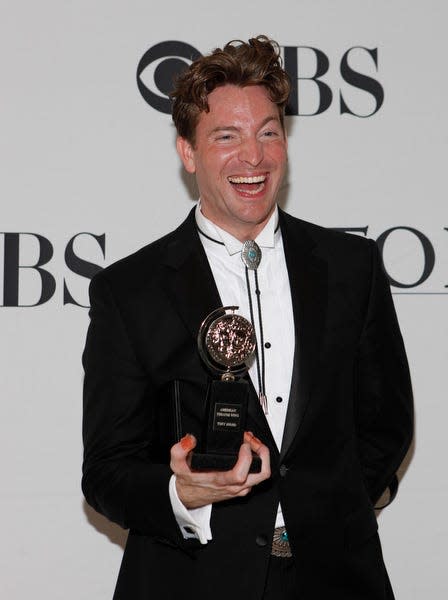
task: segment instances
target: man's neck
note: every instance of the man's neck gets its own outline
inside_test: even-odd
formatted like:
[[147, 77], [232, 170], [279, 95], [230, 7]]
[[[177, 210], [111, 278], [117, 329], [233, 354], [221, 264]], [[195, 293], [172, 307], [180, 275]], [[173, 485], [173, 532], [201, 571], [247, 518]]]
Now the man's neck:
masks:
[[255, 240], [265, 228], [270, 221], [273, 214], [277, 212], [276, 204], [273, 208], [271, 212], [265, 220], [260, 223], [246, 223], [242, 222], [239, 224], [233, 222], [231, 227], [226, 223], [217, 222], [212, 216], [207, 214], [199, 199], [199, 207], [202, 215], [217, 227], [229, 234], [242, 243], [248, 240]]
[[[200, 209], [200, 201], [196, 207], [196, 221], [199, 231], [207, 238], [213, 241], [217, 241], [225, 247], [230, 256], [241, 251], [242, 245], [244, 242], [235, 237], [233, 233], [230, 233], [206, 217]], [[255, 237], [247, 239], [255, 239], [260, 247], [265, 248], [274, 248], [276, 244], [277, 233], [280, 235], [278, 228], [278, 211], [275, 206], [274, 211], [265, 225]]]

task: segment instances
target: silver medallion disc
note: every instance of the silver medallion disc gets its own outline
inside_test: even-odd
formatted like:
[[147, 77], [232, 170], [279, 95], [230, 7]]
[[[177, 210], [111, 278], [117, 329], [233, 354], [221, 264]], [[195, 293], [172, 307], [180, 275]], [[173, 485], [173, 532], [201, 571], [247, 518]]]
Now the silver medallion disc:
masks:
[[206, 335], [205, 342], [207, 350], [212, 358], [218, 363], [227, 367], [231, 367], [243, 365], [252, 354], [255, 349], [255, 342], [253, 332], [253, 328], [250, 322], [242, 316], [235, 314], [226, 314], [215, 320], [210, 326]]
[[[202, 323], [198, 337], [198, 345], [201, 356], [211, 369], [219, 373], [233, 372], [238, 376], [247, 370], [247, 362], [255, 352], [256, 340], [254, 329], [250, 321], [232, 311], [238, 308], [232, 306], [213, 311]], [[225, 312], [230, 310], [233, 312]]]
[[243, 262], [248, 269], [252, 270], [256, 270], [260, 263], [262, 257], [262, 253], [260, 248], [254, 240], [248, 240], [244, 242], [241, 253], [241, 257]]

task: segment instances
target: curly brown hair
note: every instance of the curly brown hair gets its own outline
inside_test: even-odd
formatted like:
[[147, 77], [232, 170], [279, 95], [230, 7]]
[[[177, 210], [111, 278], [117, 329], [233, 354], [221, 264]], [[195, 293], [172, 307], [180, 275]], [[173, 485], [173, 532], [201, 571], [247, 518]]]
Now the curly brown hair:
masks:
[[263, 35], [245, 41], [232, 40], [222, 48], [216, 48], [211, 54], [198, 58], [176, 79], [171, 96], [174, 100], [172, 112], [172, 117], [179, 136], [183, 137], [194, 146], [196, 126], [201, 112], [209, 112], [208, 96], [215, 88], [228, 84], [236, 85], [242, 87], [253, 85], [262, 85], [268, 90], [271, 100], [277, 105], [282, 126], [284, 126], [284, 112], [291, 86], [289, 76], [283, 68], [278, 43]]

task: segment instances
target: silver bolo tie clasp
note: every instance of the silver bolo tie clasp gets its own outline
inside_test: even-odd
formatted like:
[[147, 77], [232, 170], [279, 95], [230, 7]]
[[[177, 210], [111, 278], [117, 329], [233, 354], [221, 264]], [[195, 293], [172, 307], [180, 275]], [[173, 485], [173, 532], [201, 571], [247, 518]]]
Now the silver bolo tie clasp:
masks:
[[252, 270], [256, 270], [260, 263], [262, 256], [262, 252], [260, 248], [257, 243], [253, 240], [246, 240], [243, 244], [241, 254], [241, 258], [244, 264], [248, 269]]

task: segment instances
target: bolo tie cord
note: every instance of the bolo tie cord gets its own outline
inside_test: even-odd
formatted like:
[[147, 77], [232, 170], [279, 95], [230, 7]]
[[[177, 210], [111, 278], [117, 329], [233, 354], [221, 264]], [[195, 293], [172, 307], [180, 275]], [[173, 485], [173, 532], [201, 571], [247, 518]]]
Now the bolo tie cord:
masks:
[[[264, 339], [261, 305], [261, 293], [259, 287], [257, 269], [254, 269], [255, 293], [257, 301], [258, 323], [259, 321], [260, 342], [261, 352], [259, 352], [258, 345], [257, 343], [255, 352], [259, 395], [259, 400], [262, 408], [265, 414], [268, 415], [268, 407], [265, 383], [265, 364]], [[250, 285], [249, 270], [245, 264], [245, 273], [248, 296], [249, 306], [252, 325], [255, 331], [255, 323], [252, 298]]]
[[[244, 244], [249, 244], [252, 250], [254, 250], [256, 258], [252, 259], [246, 255], [243, 259], [244, 249], [242, 255], [243, 262], [245, 266], [245, 274], [251, 321], [254, 331], [256, 331], [252, 298], [249, 274], [250, 269], [254, 272], [255, 292], [257, 303], [257, 308], [260, 337], [260, 344], [257, 343], [255, 351], [259, 397], [260, 404], [265, 414], [268, 415], [268, 405], [266, 393], [265, 378], [265, 366], [264, 337], [261, 304], [261, 293], [259, 287], [257, 268], [261, 258], [261, 251], [257, 244], [253, 241], [249, 241]], [[221, 241], [213, 238], [205, 233], [197, 226], [198, 232], [204, 237], [220, 245], [226, 245]], [[247, 263], [252, 265], [248, 269]], [[279, 229], [278, 223], [275, 232]], [[259, 353], [259, 345], [262, 349]]]

